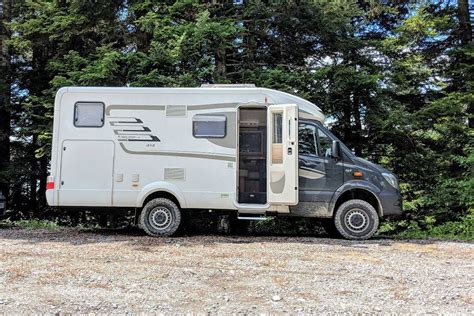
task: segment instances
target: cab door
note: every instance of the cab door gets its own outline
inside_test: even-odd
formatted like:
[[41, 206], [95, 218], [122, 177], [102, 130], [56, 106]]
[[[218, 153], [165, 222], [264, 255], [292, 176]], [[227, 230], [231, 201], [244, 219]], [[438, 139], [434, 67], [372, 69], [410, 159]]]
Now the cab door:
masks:
[[[331, 154], [333, 138], [328, 134], [326, 129], [321, 124], [308, 121], [301, 121], [299, 125], [299, 196], [300, 202], [305, 202], [320, 203], [323, 209], [327, 209], [332, 198], [337, 189], [343, 184], [343, 180], [344, 165], [342, 160], [334, 158]], [[315, 209], [318, 207], [313, 205]]]
[[295, 104], [277, 104], [268, 106], [267, 117], [267, 133], [268, 137], [267, 164], [267, 196], [269, 204], [292, 205], [298, 204], [298, 106]]

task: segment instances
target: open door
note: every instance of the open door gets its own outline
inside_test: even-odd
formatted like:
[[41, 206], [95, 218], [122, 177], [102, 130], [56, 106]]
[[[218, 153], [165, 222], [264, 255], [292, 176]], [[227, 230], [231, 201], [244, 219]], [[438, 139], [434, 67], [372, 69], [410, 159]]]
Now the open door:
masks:
[[272, 204], [295, 205], [298, 203], [298, 123], [298, 107], [294, 104], [277, 104], [268, 106], [267, 117], [267, 133], [268, 137], [267, 164], [267, 180], [267, 201]]

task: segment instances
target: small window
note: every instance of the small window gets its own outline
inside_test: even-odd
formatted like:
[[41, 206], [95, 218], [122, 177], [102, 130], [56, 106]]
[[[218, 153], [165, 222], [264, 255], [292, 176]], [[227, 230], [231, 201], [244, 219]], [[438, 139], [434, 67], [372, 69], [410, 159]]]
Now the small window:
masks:
[[104, 124], [104, 103], [98, 102], [78, 102], [75, 104], [74, 121], [74, 125], [77, 127], [102, 127]]
[[283, 120], [283, 113], [273, 113], [272, 116], [273, 125], [272, 138], [272, 154], [271, 152], [272, 160], [272, 164], [279, 164], [283, 163], [283, 143], [282, 138], [283, 132], [283, 128], [282, 124]]
[[273, 143], [277, 144], [281, 144], [282, 142], [282, 123], [283, 113], [273, 113]]
[[226, 116], [218, 115], [220, 116], [214, 115], [216, 116], [208, 115], [195, 115], [193, 118], [193, 137], [212, 138], [224, 138], [226, 135]]
[[318, 156], [318, 153], [316, 145], [317, 143], [317, 130], [315, 126], [310, 124], [300, 123], [299, 126], [299, 154], [306, 156]]

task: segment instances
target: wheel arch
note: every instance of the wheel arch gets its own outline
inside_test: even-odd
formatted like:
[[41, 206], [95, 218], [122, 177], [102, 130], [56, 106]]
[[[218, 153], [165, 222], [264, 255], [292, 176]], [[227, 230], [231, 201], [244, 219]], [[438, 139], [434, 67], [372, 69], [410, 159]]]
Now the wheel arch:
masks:
[[136, 207], [140, 209], [150, 200], [156, 198], [167, 198], [171, 200], [176, 203], [179, 208], [186, 208], [186, 202], [184, 196], [181, 191], [176, 185], [166, 182], [156, 182], [148, 185], [144, 187], [137, 198]]
[[355, 181], [352, 183], [347, 183], [340, 187], [335, 193], [329, 207], [331, 216], [334, 216], [335, 212], [338, 208], [341, 205], [345, 202], [352, 199], [359, 199], [367, 202], [373, 206], [377, 212], [380, 218], [383, 216], [383, 208], [380, 200], [378, 196], [380, 190], [372, 184], [361, 181]]

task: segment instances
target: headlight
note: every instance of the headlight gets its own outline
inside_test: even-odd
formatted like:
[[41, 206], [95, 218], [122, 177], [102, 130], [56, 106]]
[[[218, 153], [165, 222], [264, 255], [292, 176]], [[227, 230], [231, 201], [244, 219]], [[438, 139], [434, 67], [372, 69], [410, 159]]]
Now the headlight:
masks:
[[398, 189], [398, 181], [396, 177], [392, 174], [388, 173], [382, 173], [382, 175], [387, 182], [393, 187], [396, 189]]

